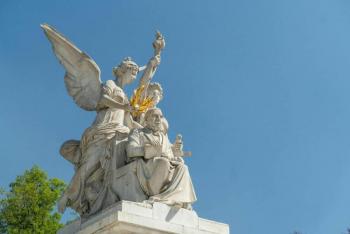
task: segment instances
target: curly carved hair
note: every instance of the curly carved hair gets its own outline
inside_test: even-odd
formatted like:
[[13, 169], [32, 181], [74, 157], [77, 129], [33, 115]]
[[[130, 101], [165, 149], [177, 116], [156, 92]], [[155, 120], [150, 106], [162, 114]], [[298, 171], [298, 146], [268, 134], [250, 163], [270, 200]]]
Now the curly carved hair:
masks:
[[117, 78], [121, 77], [127, 70], [134, 67], [135, 69], [139, 70], [139, 68], [137, 64], [133, 61], [131, 57], [127, 57], [123, 59], [123, 60], [118, 66], [114, 67], [112, 71], [114, 76]]
[[147, 89], [148, 94], [151, 94], [154, 90], [158, 90], [160, 94], [160, 100], [164, 99], [163, 98], [163, 90], [160, 84], [156, 82], [152, 83], [150, 83], [148, 87], [148, 91]]
[[156, 107], [155, 107], [148, 109], [146, 112], [144, 118], [146, 122], [147, 120], [153, 112], [158, 111], [160, 111], [162, 113], [161, 109]]

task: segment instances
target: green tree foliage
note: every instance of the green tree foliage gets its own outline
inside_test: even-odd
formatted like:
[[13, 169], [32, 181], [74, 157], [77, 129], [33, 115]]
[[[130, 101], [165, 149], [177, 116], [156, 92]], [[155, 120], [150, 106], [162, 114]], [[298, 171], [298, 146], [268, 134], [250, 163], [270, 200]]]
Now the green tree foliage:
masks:
[[4, 233], [15, 234], [19, 233], [24, 234], [41, 233], [45, 234], [56, 233], [58, 229], [62, 227], [59, 221], [60, 221], [61, 215], [55, 211], [55, 206], [57, 201], [65, 187], [64, 181], [54, 178], [49, 180], [46, 173], [37, 166], [35, 166], [31, 169], [25, 171], [23, 175], [17, 176], [15, 181], [10, 184], [10, 191], [8, 192], [2, 190], [0, 200], [0, 233]]

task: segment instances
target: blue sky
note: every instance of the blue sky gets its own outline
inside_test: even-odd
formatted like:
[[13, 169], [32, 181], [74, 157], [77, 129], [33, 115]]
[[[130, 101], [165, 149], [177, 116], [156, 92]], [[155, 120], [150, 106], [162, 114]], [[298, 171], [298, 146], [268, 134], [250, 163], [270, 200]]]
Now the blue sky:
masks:
[[[346, 0], [302, 0], [154, 1], [82, 1], [18, 1], [1, 0], [0, 5], [0, 130], [0, 186], [5, 187], [18, 175], [35, 164], [39, 165], [52, 177], [58, 177], [68, 182], [73, 174], [73, 167], [58, 154], [59, 146], [67, 139], [77, 139], [93, 120], [94, 114], [79, 109], [67, 94], [63, 82], [64, 70], [58, 63], [39, 25], [45, 22], [54, 26], [94, 59], [101, 68], [103, 80], [113, 79], [111, 70], [123, 57], [132, 56], [138, 64], [144, 65], [153, 53], [151, 45], [157, 28], [165, 35], [167, 44], [162, 56], [162, 62], [154, 80], [161, 83], [165, 92], [161, 107], [170, 124], [170, 138], [174, 139], [177, 133], [182, 133], [186, 150], [193, 151], [193, 157], [187, 160], [198, 197], [195, 209], [201, 217], [228, 223], [233, 234], [289, 234], [296, 230], [306, 234], [342, 234], [350, 224], [350, 91], [350, 2]], [[129, 95], [135, 86], [127, 88]]]

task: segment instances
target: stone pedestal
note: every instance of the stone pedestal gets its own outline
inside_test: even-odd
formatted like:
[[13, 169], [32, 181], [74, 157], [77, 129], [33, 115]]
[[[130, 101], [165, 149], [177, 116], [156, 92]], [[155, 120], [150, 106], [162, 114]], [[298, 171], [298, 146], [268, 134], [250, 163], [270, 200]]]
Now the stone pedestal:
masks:
[[58, 231], [58, 234], [70, 234], [74, 233], [83, 234], [89, 234], [93, 233], [100, 234], [110, 234], [114, 233], [129, 234], [133, 233], [146, 234], [168, 234], [172, 233], [195, 234], [229, 234], [229, 225], [204, 219], [198, 217], [196, 212], [174, 207], [170, 207], [161, 203], [154, 203], [153, 206], [149, 204], [125, 201], [121, 201], [115, 205], [106, 209], [97, 215], [89, 218], [90, 219], [84, 221], [79, 219], [67, 225]]

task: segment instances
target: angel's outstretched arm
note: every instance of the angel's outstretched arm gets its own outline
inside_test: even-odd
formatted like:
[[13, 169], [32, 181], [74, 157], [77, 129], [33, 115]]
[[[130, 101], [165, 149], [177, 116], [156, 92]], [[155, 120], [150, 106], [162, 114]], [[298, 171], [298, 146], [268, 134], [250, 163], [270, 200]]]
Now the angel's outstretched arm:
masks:
[[151, 58], [147, 65], [145, 70], [140, 79], [139, 86], [139, 87], [144, 86], [146, 91], [146, 89], [147, 87], [150, 82], [150, 81], [153, 77], [156, 71], [158, 66], [159, 66], [161, 59], [160, 54]]
[[164, 38], [161, 33], [157, 31], [156, 38], [152, 45], [153, 45], [154, 51], [154, 56], [150, 59], [142, 76], [140, 79], [139, 86], [140, 87], [144, 86], [144, 92], [143, 96], [146, 96], [147, 88], [150, 81], [153, 77], [160, 63], [161, 59], [160, 55], [165, 46], [165, 42]]

